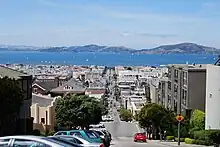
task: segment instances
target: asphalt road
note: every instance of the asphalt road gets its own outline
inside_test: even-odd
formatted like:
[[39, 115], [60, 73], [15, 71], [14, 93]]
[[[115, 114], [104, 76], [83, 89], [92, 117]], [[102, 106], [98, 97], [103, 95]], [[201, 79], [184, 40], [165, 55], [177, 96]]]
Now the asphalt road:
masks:
[[[112, 101], [112, 104], [109, 109], [110, 109], [110, 114], [112, 117], [114, 121], [112, 122], [104, 122], [104, 124], [107, 130], [111, 133], [112, 137], [112, 143], [111, 147], [147, 147], [145, 146], [152, 147], [156, 147], [163, 146], [165, 145], [161, 145], [156, 142], [152, 141], [148, 141], [148, 143], [137, 143], [133, 142], [133, 138], [134, 134], [139, 132], [143, 132], [144, 131], [140, 128], [138, 126], [136, 123], [128, 122], [121, 121], [119, 117], [119, 113], [117, 111], [117, 107], [114, 106], [120, 105], [114, 98], [114, 85], [117, 83], [115, 83], [112, 81], [111, 80], [112, 84], [109, 85], [109, 88], [112, 93], [113, 94], [109, 96], [109, 100]], [[113, 72], [109, 72], [110, 76], [112, 77], [113, 75], [114, 74]], [[113, 80], [112, 78], [111, 79], [112, 80]]]
[[169, 147], [165, 145], [163, 145], [158, 143], [158, 141], [149, 141], [146, 143], [139, 143], [133, 142], [132, 138], [118, 138], [118, 139], [113, 141], [111, 147]]

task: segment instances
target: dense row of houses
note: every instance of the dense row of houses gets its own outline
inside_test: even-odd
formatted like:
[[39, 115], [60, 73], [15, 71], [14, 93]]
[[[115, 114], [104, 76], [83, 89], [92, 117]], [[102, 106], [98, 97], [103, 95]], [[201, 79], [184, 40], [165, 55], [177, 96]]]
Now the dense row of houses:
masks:
[[[211, 85], [215, 85], [213, 82], [217, 82], [213, 76], [207, 75], [208, 70], [214, 69], [209, 67], [220, 68], [220, 66], [216, 65], [208, 64], [191, 64], [193, 65], [185, 64], [171, 64], [166, 67], [152, 68], [139, 68], [129, 70], [122, 68], [116, 68], [116, 72], [118, 75], [117, 82], [119, 88], [121, 92], [121, 97], [124, 101], [124, 106], [128, 108], [135, 115], [140, 110], [143, 105], [147, 100], [151, 100], [151, 102], [156, 103], [163, 105], [167, 108], [171, 109], [178, 114], [182, 114], [190, 117], [193, 110], [198, 109], [206, 112], [206, 103], [207, 93], [210, 93], [210, 87], [214, 87]], [[212, 79], [212, 82], [206, 83]]]
[[3, 77], [7, 76], [11, 78], [19, 80], [25, 99], [21, 108], [20, 114], [19, 125], [15, 128], [20, 130], [12, 131], [12, 132], [16, 132], [20, 134], [29, 134], [33, 129], [37, 129], [43, 131], [54, 129], [56, 123], [55, 120], [55, 113], [56, 99], [60, 98], [66, 94], [79, 94], [88, 95], [95, 98], [100, 99], [104, 95], [106, 91], [106, 87], [107, 77], [103, 77], [103, 72], [104, 68], [96, 70], [95, 71], [90, 69], [82, 72], [78, 72], [78, 76], [74, 75], [70, 78], [69, 76], [65, 78], [61, 77], [47, 78], [35, 78], [30, 75], [23, 73], [13, 69], [2, 66], [0, 66], [0, 76]]

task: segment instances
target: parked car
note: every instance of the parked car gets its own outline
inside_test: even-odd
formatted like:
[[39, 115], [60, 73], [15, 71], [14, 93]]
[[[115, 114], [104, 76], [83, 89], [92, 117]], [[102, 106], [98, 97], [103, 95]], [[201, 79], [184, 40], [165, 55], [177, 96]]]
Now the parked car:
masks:
[[92, 131], [96, 132], [103, 140], [105, 142], [103, 142], [105, 146], [105, 147], [109, 147], [111, 142], [111, 141], [108, 136], [109, 135], [105, 134], [102, 130], [94, 129], [92, 129]]
[[81, 147], [83, 146], [73, 143], [71, 144], [58, 141], [52, 139], [48, 137], [36, 136], [26, 135], [22, 135], [20, 136], [12, 136], [0, 137], [0, 144], [1, 146], [16, 147], [24, 146], [27, 147]]
[[77, 136], [83, 138], [88, 141], [94, 143], [103, 143], [103, 139], [96, 133], [94, 131], [88, 130], [71, 130], [67, 131], [59, 131], [53, 135], [55, 136], [62, 135], [66, 135]]
[[67, 135], [60, 135], [58, 136], [52, 136], [52, 137], [65, 139], [74, 143], [79, 144], [84, 147], [104, 147], [104, 144], [102, 143], [92, 143], [80, 137]]
[[138, 141], [143, 142], [147, 142], [147, 138], [145, 133], [136, 133], [134, 136], [134, 142], [140, 142]]
[[106, 130], [102, 130], [108, 137], [110, 141], [112, 140], [111, 133]]
[[90, 125], [90, 128], [105, 128], [104, 124], [100, 123], [95, 125]]

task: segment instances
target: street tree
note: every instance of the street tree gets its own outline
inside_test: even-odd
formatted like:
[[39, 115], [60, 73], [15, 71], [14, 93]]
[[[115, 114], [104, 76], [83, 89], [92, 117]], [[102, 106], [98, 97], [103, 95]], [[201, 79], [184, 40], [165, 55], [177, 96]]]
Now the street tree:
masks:
[[151, 103], [149, 104], [145, 104], [142, 108], [139, 114], [138, 119], [139, 123], [142, 127], [147, 129], [152, 126], [154, 131], [153, 133], [155, 134], [157, 133], [154, 133], [158, 131], [160, 135], [160, 139], [162, 139], [162, 135], [161, 137], [163, 131], [167, 130], [171, 127], [170, 124], [174, 124], [174, 113], [168, 109], [167, 109], [161, 105], [155, 104], [156, 103]]
[[75, 128], [79, 126], [83, 128], [88, 128], [90, 124], [97, 124], [101, 121], [102, 111], [101, 103], [94, 98], [84, 95], [67, 95], [66, 97], [58, 99], [55, 110], [56, 112], [56, 116], [57, 126], [60, 127], [69, 128], [67, 129]]
[[121, 108], [120, 111], [120, 115], [119, 115], [121, 119], [121, 120], [125, 121], [129, 122], [127, 121], [132, 121], [133, 120], [133, 116], [131, 112], [128, 110], [124, 108]]
[[205, 128], [205, 113], [199, 110], [194, 110], [190, 120], [190, 124], [194, 131], [204, 130]]
[[[5, 78], [0, 78], [0, 102], [1, 100], [0, 107], [0, 131], [1, 135], [5, 133], [16, 133], [14, 132], [10, 132], [10, 128], [12, 128], [14, 127], [16, 123], [19, 115], [19, 111], [22, 104], [24, 98], [20, 87], [18, 81], [14, 80], [16, 79], [11, 79], [7, 77], [3, 77]], [[8, 126], [10, 127], [9, 129]]]
[[109, 107], [108, 97], [105, 95], [103, 95], [100, 100], [100, 104], [102, 111], [102, 115], [107, 115], [108, 113], [108, 105]]

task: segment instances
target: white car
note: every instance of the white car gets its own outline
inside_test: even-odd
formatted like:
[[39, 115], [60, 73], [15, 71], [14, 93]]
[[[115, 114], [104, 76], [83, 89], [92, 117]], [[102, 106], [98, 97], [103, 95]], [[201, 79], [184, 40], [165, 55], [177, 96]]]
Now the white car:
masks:
[[51, 138], [59, 138], [67, 140], [80, 145], [84, 147], [104, 147], [104, 144], [100, 143], [92, 143], [80, 137], [73, 135], [74, 136], [68, 135], [59, 135], [57, 136], [51, 136]]
[[12, 136], [0, 137], [0, 146], [7, 146], [9, 147], [16, 146], [14, 147], [18, 146], [35, 147], [82, 147], [82, 146], [75, 143], [66, 143], [54, 140], [48, 137], [37, 136], [25, 135], [22, 135], [18, 136]]
[[105, 128], [104, 124], [100, 123], [95, 125], [90, 125], [90, 128]]

